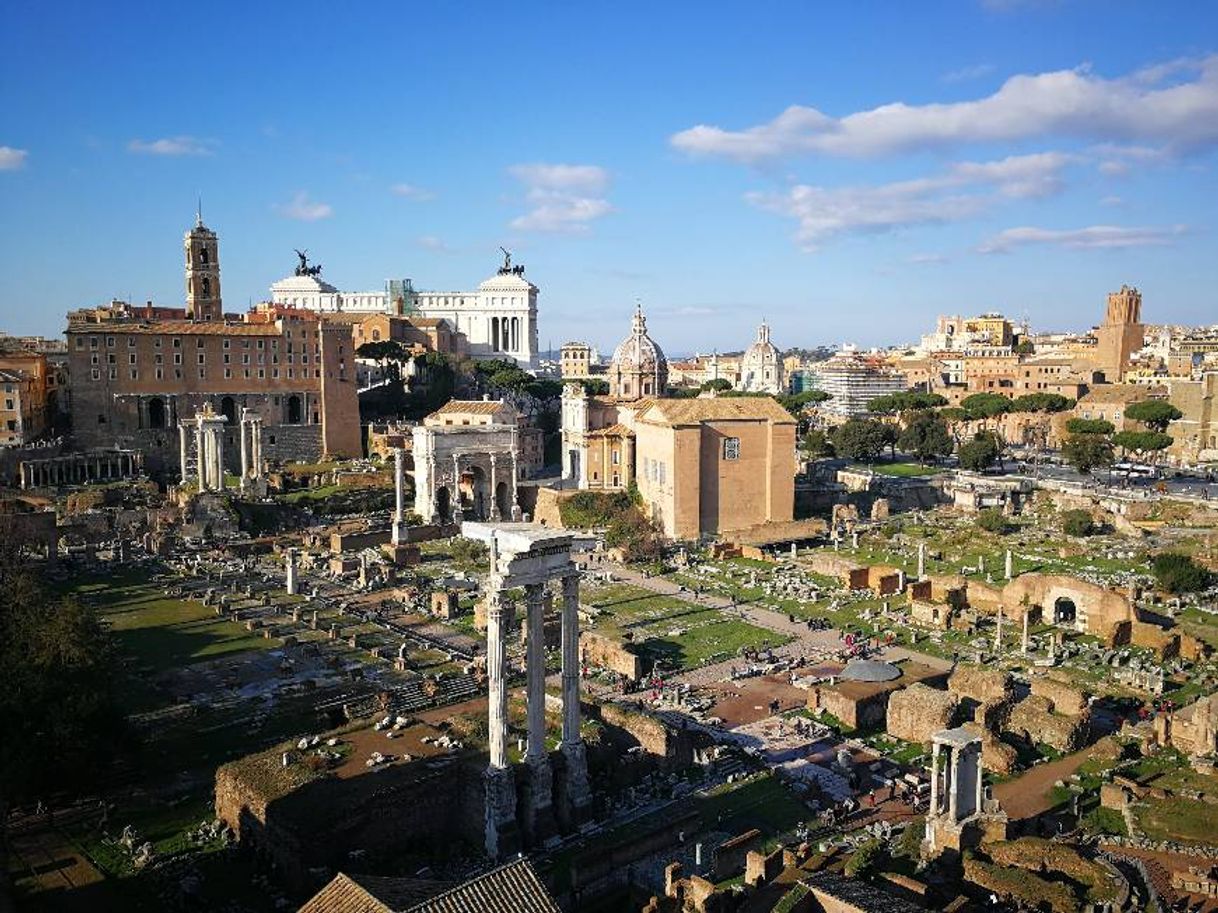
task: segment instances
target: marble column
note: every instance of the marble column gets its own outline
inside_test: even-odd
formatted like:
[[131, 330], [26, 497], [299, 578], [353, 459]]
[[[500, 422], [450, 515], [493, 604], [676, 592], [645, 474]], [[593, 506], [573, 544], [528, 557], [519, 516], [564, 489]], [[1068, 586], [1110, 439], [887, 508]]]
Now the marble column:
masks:
[[960, 759], [960, 750], [952, 745], [949, 750], [948, 761], [948, 777], [945, 784], [948, 794], [948, 811], [951, 822], [955, 823], [958, 819], [958, 791]]
[[[488, 584], [487, 607], [487, 660], [489, 729], [488, 733], [489, 763], [484, 775], [485, 787], [485, 848], [489, 858], [498, 859], [506, 849], [503, 838], [515, 825], [516, 797], [512, 772], [507, 756], [507, 710], [506, 665], [507, 610], [502, 598], [501, 581], [493, 576]], [[494, 549], [492, 545], [492, 567], [494, 562]]]
[[298, 584], [296, 560], [296, 550], [293, 548], [289, 548], [286, 553], [286, 590], [288, 595], [297, 595], [298, 591]]
[[1005, 554], [1005, 578], [1008, 580], [1012, 579], [1013, 575], [1013, 559], [1012, 552], [1009, 548]]
[[225, 486], [224, 441], [224, 426], [222, 423], [216, 430], [214, 435], [216, 443], [215, 468], [216, 474], [216, 489], [223, 492]]
[[1022, 652], [1026, 657], [1029, 647], [1029, 607], [1024, 605], [1022, 625]]
[[205, 473], [205, 464], [204, 437], [202, 425], [198, 424], [195, 429], [196, 453], [196, 473], [198, 480], [198, 487], [200, 491], [206, 490]]
[[917, 573], [919, 580], [924, 579], [925, 575], [926, 546], [924, 542], [918, 544], [918, 554]]
[[187, 426], [183, 423], [179, 423], [180, 447], [180, 480], [183, 485], [188, 481], [188, 431]]
[[551, 790], [552, 780], [546, 743], [545, 690], [544, 602], [545, 590], [544, 584], [530, 584], [525, 586], [527, 613], [526, 660], [527, 682], [527, 719], [528, 741], [525, 759], [529, 766], [531, 806], [534, 812], [552, 805]]
[[247, 441], [247, 433], [249, 429], [250, 423], [247, 418], [243, 413], [242, 419], [238, 426], [240, 447], [240, 486], [243, 491], [248, 487], [249, 481], [249, 447]]
[[405, 448], [395, 448], [394, 455], [395, 511], [393, 516], [391, 540], [394, 545], [401, 544], [405, 513]]
[[562, 579], [561, 653], [562, 657], [562, 734], [561, 749], [565, 760], [566, 776], [566, 791], [571, 805], [577, 809], [588, 805], [591, 800], [591, 793], [588, 781], [585, 748], [580, 732], [581, 717], [579, 691], [580, 670], [579, 653], [579, 573], [574, 571]]
[[497, 494], [498, 471], [497, 473], [497, 459], [496, 455], [492, 453], [489, 457], [490, 465], [490, 496], [491, 502], [489, 514], [491, 521], [497, 521], [501, 519]]
[[932, 762], [931, 767], [932, 771], [930, 801], [928, 817], [935, 815], [939, 812], [940, 792], [940, 780], [942, 773], [940, 766], [940, 746], [937, 742], [932, 747]]

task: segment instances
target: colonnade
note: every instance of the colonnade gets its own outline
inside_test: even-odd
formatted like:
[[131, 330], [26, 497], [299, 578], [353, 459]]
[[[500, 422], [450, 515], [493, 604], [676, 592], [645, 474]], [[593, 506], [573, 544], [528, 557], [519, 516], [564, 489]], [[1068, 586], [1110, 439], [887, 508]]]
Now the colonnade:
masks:
[[22, 461], [19, 465], [20, 484], [23, 489], [78, 484], [101, 481], [114, 481], [130, 478], [139, 474], [143, 467], [143, 453], [136, 451], [113, 450], [72, 454], [42, 459]]

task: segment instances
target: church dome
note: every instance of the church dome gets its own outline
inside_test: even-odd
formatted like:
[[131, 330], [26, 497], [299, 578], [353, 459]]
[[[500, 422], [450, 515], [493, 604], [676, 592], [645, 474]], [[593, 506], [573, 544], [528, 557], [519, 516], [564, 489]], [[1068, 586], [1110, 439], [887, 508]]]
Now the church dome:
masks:
[[666, 358], [661, 348], [646, 332], [646, 320], [640, 306], [636, 311], [633, 321], [631, 334], [616, 347], [612, 360], [613, 367], [628, 371], [643, 371], [650, 372], [660, 367], [667, 368]]
[[741, 388], [747, 392], [763, 392], [775, 394], [783, 392], [785, 386], [784, 375], [780, 352], [770, 339], [770, 329], [764, 321], [758, 329], [757, 338], [747, 349], [741, 361]]
[[633, 318], [631, 334], [615, 348], [610, 368], [611, 394], [619, 398], [634, 399], [644, 396], [661, 396], [666, 391], [668, 370], [667, 360], [661, 348], [647, 333], [645, 316], [640, 305]]

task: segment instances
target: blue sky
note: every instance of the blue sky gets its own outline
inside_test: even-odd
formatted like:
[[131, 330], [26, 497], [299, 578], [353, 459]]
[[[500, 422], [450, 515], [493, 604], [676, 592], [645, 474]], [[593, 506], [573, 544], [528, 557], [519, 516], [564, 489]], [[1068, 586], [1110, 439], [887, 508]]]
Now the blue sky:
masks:
[[116, 297], [182, 303], [181, 240], [201, 192], [205, 221], [220, 234], [225, 307], [241, 311], [293, 268], [293, 247], [308, 248], [329, 281], [347, 290], [379, 288], [388, 277], [411, 277], [419, 288], [469, 289], [493, 272], [503, 243], [541, 288], [541, 344], [580, 337], [607, 348], [626, 332], [635, 297], [642, 299], [655, 337], [671, 352], [743, 347], [764, 315], [779, 346], [914, 340], [940, 314], [1000, 310], [1042, 328], [1084, 328], [1099, 320], [1105, 293], [1127, 282], [1143, 289], [1146, 320], [1218, 323], [1218, 154], [1218, 3], [1108, 3], [1065, 0], [961, 0], [937, 3], [410, 3], [174, 4], [17, 2], [8, 5], [0, 62], [0, 329], [58, 333], [66, 310]]

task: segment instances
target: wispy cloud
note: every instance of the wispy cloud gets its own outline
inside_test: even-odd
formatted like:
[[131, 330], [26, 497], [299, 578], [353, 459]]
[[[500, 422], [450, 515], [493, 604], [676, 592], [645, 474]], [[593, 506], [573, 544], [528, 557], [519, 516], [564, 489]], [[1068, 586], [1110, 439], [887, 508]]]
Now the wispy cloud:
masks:
[[1218, 143], [1218, 54], [1201, 59], [1172, 61], [1109, 80], [1094, 74], [1087, 67], [1011, 77], [993, 94], [969, 101], [915, 105], [897, 102], [835, 118], [811, 107], [793, 105], [769, 122], [739, 130], [701, 124], [671, 136], [672, 146], [689, 154], [715, 156], [750, 164], [808, 154], [865, 157], [972, 143], [1026, 140], [1051, 136], [1114, 143], [1153, 141], [1176, 151], [1205, 147]]
[[134, 153], [164, 156], [208, 156], [213, 155], [218, 144], [215, 140], [199, 138], [187, 135], [181, 135], [152, 140], [134, 139], [128, 143], [128, 150]]
[[1118, 195], [1109, 195], [1100, 199], [1100, 204], [1107, 206], [1120, 206], [1124, 205], [1124, 199]]
[[425, 235], [415, 239], [415, 244], [422, 249], [435, 253], [449, 253], [453, 249], [442, 239], [433, 235]]
[[285, 204], [279, 204], [275, 207], [277, 212], [283, 217], [300, 221], [316, 221], [328, 218], [333, 215], [333, 209], [329, 204], [311, 200], [306, 191], [297, 191], [289, 202]]
[[417, 202], [422, 202], [429, 201], [435, 198], [435, 192], [409, 183], [397, 183], [390, 186], [390, 191], [393, 195]]
[[24, 167], [28, 158], [28, 150], [14, 148], [7, 146], [0, 146], [0, 171], [18, 170]]
[[978, 249], [982, 253], [1006, 253], [1017, 247], [1033, 245], [1048, 245], [1074, 249], [1117, 249], [1165, 245], [1173, 243], [1188, 231], [1187, 226], [1179, 225], [1165, 228], [1151, 227], [1127, 227], [1100, 225], [1076, 229], [1058, 230], [1033, 227], [1020, 227], [1007, 229], [983, 243]]
[[880, 185], [831, 188], [798, 184], [781, 193], [761, 192], [746, 194], [747, 201], [760, 208], [797, 220], [796, 243], [811, 253], [830, 240], [843, 235], [880, 233], [913, 226], [948, 223], [971, 218], [994, 206], [1001, 198], [1042, 197], [1057, 192], [1062, 185], [1061, 171], [1077, 157], [1065, 153], [1046, 152], [986, 162], [963, 162], [952, 165], [941, 175]]
[[907, 258], [907, 262], [914, 265], [941, 265], [947, 263], [948, 259], [945, 255], [937, 254], [916, 254]]
[[531, 208], [528, 212], [512, 220], [511, 227], [517, 230], [568, 233], [586, 233], [591, 222], [612, 212], [613, 208], [606, 196], [611, 180], [607, 170], [597, 165], [581, 165], [533, 163], [512, 166], [508, 172], [526, 187], [525, 199]]
[[968, 81], [980, 78], [990, 74], [996, 69], [992, 63], [981, 63], [964, 67], [944, 73], [940, 78], [943, 83], [956, 83]]

